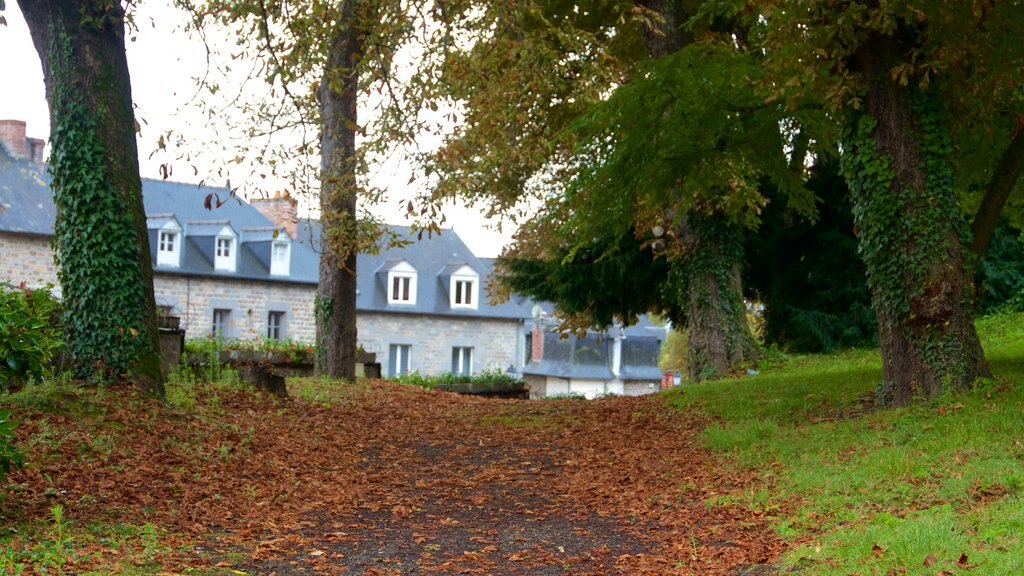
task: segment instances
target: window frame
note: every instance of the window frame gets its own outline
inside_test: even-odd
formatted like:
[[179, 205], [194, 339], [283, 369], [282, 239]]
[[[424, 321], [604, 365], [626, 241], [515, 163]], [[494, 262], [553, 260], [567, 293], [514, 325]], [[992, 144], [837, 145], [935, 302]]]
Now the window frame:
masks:
[[395, 377], [410, 373], [412, 370], [412, 344], [393, 343], [389, 345], [389, 359], [388, 363], [389, 377]]
[[[413, 273], [401, 272], [393, 272], [389, 273], [388, 304], [402, 304], [415, 305], [416, 301], [417, 275]], [[404, 289], [400, 289], [399, 284], [404, 284]]]
[[163, 266], [180, 267], [180, 256], [183, 237], [181, 230], [170, 226], [157, 229], [157, 247], [156, 262], [157, 266]]
[[469, 309], [476, 310], [479, 306], [479, 293], [480, 277], [476, 274], [468, 266], [462, 268], [451, 276], [449, 282], [449, 304], [452, 309]]
[[238, 245], [237, 238], [231, 235], [225, 234], [219, 234], [215, 236], [214, 245], [214, 269], [219, 270], [234, 272], [236, 268]]
[[[271, 310], [267, 312], [266, 335], [269, 340], [280, 341], [286, 338], [286, 328], [287, 312], [280, 310]], [[276, 335], [271, 332], [276, 330]]]
[[470, 346], [453, 346], [452, 351], [451, 374], [470, 376], [473, 374], [473, 365], [474, 347]]
[[[213, 308], [211, 316], [210, 332], [213, 337], [231, 338], [232, 316], [233, 310], [229, 308]], [[218, 322], [218, 316], [220, 316], [220, 322]]]
[[[287, 276], [290, 272], [290, 243], [286, 242], [275, 241], [271, 243], [270, 266], [270, 274], [274, 276]], [[280, 248], [282, 251], [282, 256], [279, 258], [276, 257]]]

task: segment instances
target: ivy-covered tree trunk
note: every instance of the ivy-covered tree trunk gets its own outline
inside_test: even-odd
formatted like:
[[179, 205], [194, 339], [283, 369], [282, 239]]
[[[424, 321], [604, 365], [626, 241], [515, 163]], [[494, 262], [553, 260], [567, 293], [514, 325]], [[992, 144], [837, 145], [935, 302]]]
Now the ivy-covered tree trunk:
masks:
[[883, 381], [879, 389], [879, 401], [891, 405], [903, 405], [918, 397], [931, 398], [945, 390], [965, 387], [978, 377], [989, 374], [973, 321], [974, 285], [962, 235], [964, 229], [953, 185], [953, 169], [949, 159], [953, 149], [945, 118], [935, 99], [915, 87], [900, 86], [889, 73], [904, 48], [898, 38], [886, 36], [867, 43], [855, 57], [870, 86], [863, 114], [853, 115], [846, 129], [842, 166], [853, 196], [854, 214], [878, 325], [883, 364]]
[[724, 376], [729, 369], [757, 359], [757, 348], [748, 327], [742, 295], [739, 267], [742, 250], [741, 235], [721, 217], [691, 214], [683, 233], [686, 249], [681, 270], [686, 276], [684, 280], [687, 316], [688, 340], [688, 375], [691, 381], [701, 381]]
[[125, 14], [120, 3], [95, 0], [19, 0], [42, 64], [50, 113], [51, 135], [50, 171], [57, 210], [54, 245], [63, 295], [65, 333], [76, 376], [94, 381], [129, 378], [148, 393], [163, 395], [163, 387], [149, 245], [141, 191], [134, 116], [124, 40]]
[[316, 373], [330, 377], [351, 379], [355, 377], [357, 331], [356, 320], [356, 269], [357, 245], [356, 200], [357, 196], [355, 135], [357, 123], [358, 65], [361, 49], [356, 20], [357, 1], [347, 0], [342, 3], [336, 36], [332, 39], [326, 67], [319, 91], [321, 111], [321, 212], [322, 234], [319, 283], [316, 308], [317, 330]]

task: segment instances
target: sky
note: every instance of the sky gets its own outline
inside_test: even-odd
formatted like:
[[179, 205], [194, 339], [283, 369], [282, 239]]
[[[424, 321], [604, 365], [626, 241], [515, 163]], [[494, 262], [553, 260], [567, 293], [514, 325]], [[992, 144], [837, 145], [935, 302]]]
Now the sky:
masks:
[[[171, 180], [194, 183], [204, 180], [208, 185], [223, 186], [230, 180], [233, 187], [246, 182], [265, 189], [264, 193], [272, 193], [286, 184], [261, 181], [245, 167], [229, 164], [229, 154], [214, 149], [204, 150], [190, 163], [157, 149], [159, 136], [171, 130], [198, 143], [217, 139], [196, 106], [190, 104], [196, 91], [195, 78], [206, 70], [207, 53], [203, 43], [182, 30], [186, 18], [166, 0], [146, 0], [140, 3], [136, 15], [137, 32], [130, 32], [127, 53], [137, 118], [142, 128], [138, 138], [141, 176], [145, 178], [161, 178], [161, 165], [172, 166]], [[9, 25], [0, 27], [0, 111], [0, 119], [14, 119], [27, 121], [27, 136], [48, 139], [49, 121], [41, 66], [27, 27], [16, 2], [8, 1], [3, 14]], [[443, 227], [452, 227], [477, 256], [496, 257], [510, 240], [514, 227], [506, 224], [500, 233], [496, 228], [496, 222], [485, 219], [478, 208], [454, 205], [444, 209], [447, 220]], [[390, 224], [408, 224], [401, 208], [413, 194], [408, 188], [411, 171], [402, 161], [393, 161], [371, 170], [374, 184], [387, 189], [390, 201], [371, 210]], [[310, 215], [310, 200], [300, 196], [300, 212]]]

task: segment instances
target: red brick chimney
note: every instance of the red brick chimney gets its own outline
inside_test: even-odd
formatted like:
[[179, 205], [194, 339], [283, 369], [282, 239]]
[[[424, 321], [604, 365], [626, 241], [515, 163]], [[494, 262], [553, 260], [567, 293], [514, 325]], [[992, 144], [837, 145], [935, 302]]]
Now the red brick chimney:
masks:
[[26, 122], [18, 120], [6, 119], [8, 120], [0, 120], [0, 142], [11, 157], [17, 160], [26, 160], [40, 165], [44, 160], [45, 141], [39, 139], [26, 137]]
[[540, 362], [543, 357], [543, 343], [544, 333], [539, 324], [540, 323], [535, 323], [532, 330], [531, 337], [531, 362]]
[[266, 217], [277, 226], [283, 227], [292, 239], [296, 239], [298, 219], [297, 212], [297, 201], [286, 192], [278, 192], [271, 198], [252, 199], [250, 203]]

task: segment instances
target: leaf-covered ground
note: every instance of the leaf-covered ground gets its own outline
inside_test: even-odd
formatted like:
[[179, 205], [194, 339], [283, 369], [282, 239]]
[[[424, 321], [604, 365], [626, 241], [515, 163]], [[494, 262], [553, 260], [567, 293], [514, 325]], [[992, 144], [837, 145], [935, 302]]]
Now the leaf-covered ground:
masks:
[[[234, 387], [205, 386], [172, 393], [177, 406], [132, 399], [130, 392], [56, 389], [10, 400], [31, 465], [11, 476], [0, 500], [0, 520], [11, 528], [0, 537], [0, 571], [32, 573], [297, 574], [475, 574], [514, 575], [575, 574], [768, 574], [767, 564], [784, 550], [768, 519], [723, 497], [747, 488], [753, 477], [719, 467], [697, 439], [705, 423], [693, 412], [671, 410], [658, 398], [534, 401], [480, 399], [379, 382], [348, 385], [308, 382], [293, 387], [294, 400], [278, 401]], [[62, 522], [54, 521], [51, 509], [58, 503], [65, 508]]]

